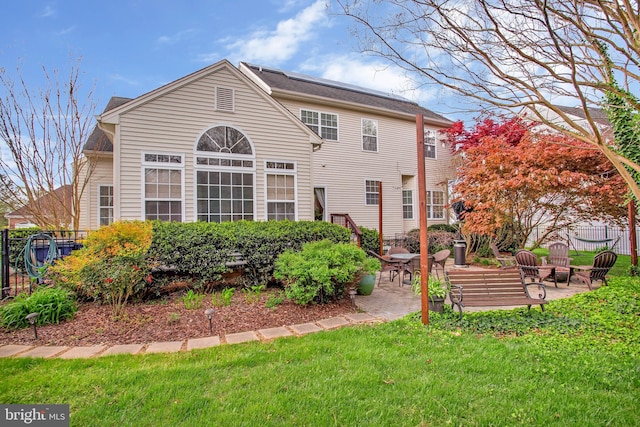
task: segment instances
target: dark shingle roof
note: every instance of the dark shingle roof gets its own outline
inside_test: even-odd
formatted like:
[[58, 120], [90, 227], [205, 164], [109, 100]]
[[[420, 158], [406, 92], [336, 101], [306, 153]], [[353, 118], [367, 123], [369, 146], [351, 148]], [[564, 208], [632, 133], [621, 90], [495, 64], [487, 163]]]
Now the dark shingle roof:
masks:
[[[112, 152], [114, 150], [111, 142], [103, 131], [96, 125], [93, 131], [89, 137], [84, 147], [84, 151]], [[120, 106], [132, 100], [131, 98], [117, 97], [112, 97], [109, 101], [103, 112], [104, 113]]]
[[[609, 126], [610, 124], [606, 113], [603, 109], [595, 108], [589, 108], [589, 113], [593, 121], [605, 125]], [[582, 119], [587, 119], [583, 108], [579, 107], [555, 106], [566, 114], [569, 114]]]
[[275, 69], [243, 63], [246, 67], [250, 69], [263, 81], [273, 89], [304, 94], [338, 101], [342, 101], [387, 110], [414, 115], [422, 113], [425, 118], [440, 121], [446, 123], [452, 123], [449, 119], [404, 98], [356, 86], [296, 73], [287, 72]]

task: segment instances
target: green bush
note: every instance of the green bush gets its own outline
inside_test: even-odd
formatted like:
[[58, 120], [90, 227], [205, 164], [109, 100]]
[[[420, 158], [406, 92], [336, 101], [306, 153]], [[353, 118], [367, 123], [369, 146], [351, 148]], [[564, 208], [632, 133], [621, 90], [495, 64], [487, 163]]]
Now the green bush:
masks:
[[148, 255], [162, 265], [171, 267], [177, 275], [189, 275], [202, 281], [221, 280], [222, 274], [231, 270], [224, 264], [235, 259], [232, 253], [239, 252], [246, 264], [243, 268], [246, 281], [254, 285], [266, 284], [272, 278], [275, 262], [279, 254], [289, 249], [298, 250], [307, 242], [326, 239], [336, 242], [349, 242], [350, 230], [338, 225], [317, 221], [266, 221], [262, 222], [246, 221], [220, 223], [175, 223], [155, 222], [153, 229], [153, 241]]
[[286, 296], [297, 304], [304, 305], [314, 302], [319, 303], [325, 303], [332, 299], [341, 298], [344, 294], [348, 284], [352, 283], [360, 274], [373, 272], [380, 269], [380, 264], [376, 259], [368, 258], [363, 250], [351, 243], [335, 243], [325, 240], [304, 244], [301, 251], [287, 250], [278, 257], [274, 274], [276, 278], [284, 282]]
[[379, 235], [378, 231], [374, 229], [370, 229], [363, 227], [359, 227], [362, 233], [361, 247], [365, 252], [372, 251], [378, 254], [380, 249]]
[[40, 287], [29, 296], [25, 293], [17, 295], [15, 299], [0, 308], [0, 325], [7, 328], [14, 328], [16, 329], [28, 327], [29, 323], [25, 316], [35, 312], [39, 313], [37, 320], [37, 325], [54, 324], [58, 324], [60, 321], [72, 318], [77, 310], [77, 305], [74, 297], [71, 292], [65, 289], [57, 287], [48, 288], [46, 287]]

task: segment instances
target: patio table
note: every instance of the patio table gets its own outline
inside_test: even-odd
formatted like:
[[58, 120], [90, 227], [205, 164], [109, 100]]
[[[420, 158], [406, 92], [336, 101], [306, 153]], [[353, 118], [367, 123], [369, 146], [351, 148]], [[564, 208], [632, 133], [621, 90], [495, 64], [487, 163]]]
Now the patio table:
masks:
[[413, 274], [413, 271], [407, 267], [411, 261], [415, 258], [421, 255], [418, 253], [397, 253], [388, 255], [391, 259], [396, 261], [400, 261], [403, 271], [398, 273], [399, 279], [399, 286], [401, 286], [405, 283], [403, 279], [406, 272]]

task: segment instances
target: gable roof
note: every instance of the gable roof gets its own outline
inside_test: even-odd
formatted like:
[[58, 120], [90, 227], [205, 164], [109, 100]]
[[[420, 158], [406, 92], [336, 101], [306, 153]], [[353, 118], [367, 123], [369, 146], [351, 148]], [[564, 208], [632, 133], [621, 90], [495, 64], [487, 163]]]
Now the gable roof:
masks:
[[[32, 212], [36, 210], [43, 212], [43, 216], [47, 216], [47, 211], [52, 211], [63, 212], [63, 216], [67, 216], [68, 209], [72, 203], [72, 185], [64, 185], [57, 188], [50, 193], [45, 194], [28, 204], [9, 213], [5, 214], [5, 218], [22, 218], [33, 219]], [[69, 222], [70, 218], [62, 218], [68, 222]]]
[[[106, 134], [97, 124], [87, 140], [83, 149], [84, 151], [103, 152], [113, 152], [113, 146]], [[112, 97], [103, 111], [103, 113], [107, 112], [122, 105], [123, 105], [132, 100], [131, 98], [117, 97]]]
[[[591, 119], [597, 123], [605, 125], [610, 127], [610, 123], [606, 113], [603, 109], [597, 108], [590, 108], [588, 109]], [[584, 109], [581, 107], [555, 106], [560, 110], [567, 114], [583, 119], [586, 119], [586, 115]]]
[[[314, 147], [318, 147], [322, 144], [323, 139], [310, 129], [292, 113], [270, 96], [258, 88], [255, 83], [248, 77], [242, 73], [227, 60], [223, 59], [216, 63], [199, 70], [142, 95], [134, 99], [127, 101], [115, 106], [111, 110], [106, 109], [98, 118], [99, 123], [117, 124], [119, 119], [119, 115], [145, 104], [169, 92], [182, 87], [222, 68], [226, 69], [239, 79], [255, 90], [255, 93], [260, 96], [281, 112], [291, 119], [302, 131], [309, 135], [309, 141]], [[124, 101], [127, 98], [119, 98]]]
[[374, 90], [330, 80], [318, 78], [298, 73], [288, 72], [276, 69], [242, 62], [239, 69], [243, 72], [253, 74], [253, 78], [261, 81], [263, 87], [270, 93], [285, 94], [302, 94], [327, 100], [333, 103], [337, 101], [352, 105], [356, 104], [383, 111], [399, 113], [414, 116], [418, 114], [423, 114], [425, 120], [436, 122], [443, 125], [450, 125], [452, 121], [439, 114], [425, 108], [414, 102], [402, 97]]

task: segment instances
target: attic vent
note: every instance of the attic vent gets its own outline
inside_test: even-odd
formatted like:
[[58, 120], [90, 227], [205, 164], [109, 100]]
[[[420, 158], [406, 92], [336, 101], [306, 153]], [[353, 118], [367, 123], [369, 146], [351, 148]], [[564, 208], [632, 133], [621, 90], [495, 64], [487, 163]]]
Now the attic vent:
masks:
[[216, 87], [216, 95], [215, 104], [216, 110], [223, 111], [234, 112], [234, 90], [229, 88]]

